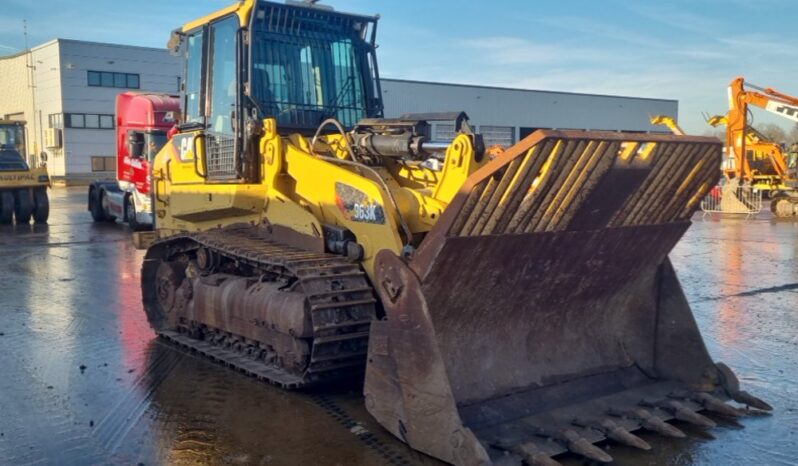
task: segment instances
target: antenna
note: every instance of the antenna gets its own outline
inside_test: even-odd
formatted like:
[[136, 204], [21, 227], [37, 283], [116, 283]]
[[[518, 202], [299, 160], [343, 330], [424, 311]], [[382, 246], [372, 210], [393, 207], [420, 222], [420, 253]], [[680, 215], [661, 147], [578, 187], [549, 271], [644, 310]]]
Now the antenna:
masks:
[[26, 19], [23, 19], [23, 29], [24, 41], [25, 49], [27, 52], [28, 48], [28, 40], [27, 23]]

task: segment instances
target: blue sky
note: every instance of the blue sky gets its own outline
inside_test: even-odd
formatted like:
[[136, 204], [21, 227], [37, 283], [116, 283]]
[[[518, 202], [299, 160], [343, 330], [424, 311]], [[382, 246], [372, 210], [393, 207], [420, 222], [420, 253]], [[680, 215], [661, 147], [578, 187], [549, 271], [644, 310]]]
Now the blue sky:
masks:
[[[665, 0], [655, 1], [611, 0], [509, 1], [460, 0], [456, 1], [408, 0], [375, 1], [363, 0], [329, 0], [325, 2], [343, 11], [381, 15], [378, 36], [381, 74], [386, 77], [441, 81], [550, 90], [668, 98], [680, 100], [680, 121], [687, 131], [699, 135], [710, 129], [704, 122], [701, 112], [722, 113], [727, 109], [726, 86], [735, 77], [742, 74], [750, 82], [798, 95], [798, 40], [793, 33], [798, 13], [798, 2], [791, 0]], [[158, 47], [165, 47], [170, 31], [183, 23], [230, 4], [230, 0], [140, 0], [127, 2], [102, 0], [4, 0], [0, 22], [0, 54], [11, 53], [23, 48], [22, 19], [27, 19], [31, 46], [57, 37]], [[755, 122], [776, 122], [789, 129], [790, 123], [760, 112], [755, 113]]]

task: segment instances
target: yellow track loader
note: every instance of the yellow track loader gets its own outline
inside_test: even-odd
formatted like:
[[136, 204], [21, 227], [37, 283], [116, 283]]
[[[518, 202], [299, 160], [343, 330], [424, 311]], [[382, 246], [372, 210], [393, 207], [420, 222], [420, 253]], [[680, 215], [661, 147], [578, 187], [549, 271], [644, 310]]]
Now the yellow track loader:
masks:
[[6, 120], [0, 120], [0, 224], [11, 224], [15, 219], [17, 224], [28, 224], [32, 218], [37, 223], [46, 223], [49, 215], [49, 202], [46, 189], [50, 186], [50, 180], [45, 166], [34, 168], [29, 167], [23, 156], [26, 150], [25, 137], [25, 123], [20, 121]]
[[[556, 464], [555, 456], [570, 451], [601, 462], [612, 458], [594, 443], [608, 439], [645, 449], [650, 446], [631, 432], [643, 428], [674, 437], [685, 435], [666, 420], [677, 419], [708, 427], [715, 423], [698, 411], [734, 416], [740, 413], [726, 399], [768, 410], [769, 405], [741, 390], [731, 370], [711, 360], [667, 255], [688, 227], [699, 201], [718, 180], [722, 144], [714, 138], [576, 131], [538, 131], [504, 152], [488, 151], [463, 112], [383, 117], [375, 48], [376, 17], [342, 13], [314, 4], [246, 0], [174, 31], [170, 46], [185, 58], [183, 122], [154, 160], [152, 179], [156, 228], [144, 260], [141, 281], [147, 319], [160, 336], [281, 387], [297, 388], [363, 377], [366, 408], [388, 430], [415, 449], [456, 465]], [[431, 121], [452, 121], [457, 133], [452, 141], [431, 140]]]

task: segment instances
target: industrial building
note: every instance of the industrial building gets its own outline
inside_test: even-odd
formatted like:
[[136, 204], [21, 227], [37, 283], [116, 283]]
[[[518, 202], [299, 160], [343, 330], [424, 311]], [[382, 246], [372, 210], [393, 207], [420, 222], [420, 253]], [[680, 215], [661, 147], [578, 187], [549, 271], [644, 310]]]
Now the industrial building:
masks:
[[127, 90], [136, 90], [173, 93], [178, 93], [179, 61], [163, 49], [59, 39], [55, 39], [24, 52], [0, 58], [0, 117], [27, 121], [29, 163], [46, 153], [49, 174], [54, 180], [75, 183], [87, 182], [94, 178], [115, 178], [115, 98], [118, 93]]
[[[382, 79], [382, 92], [386, 117], [397, 117], [405, 113], [419, 113], [463, 110], [469, 115], [471, 124], [485, 137], [486, 144], [511, 145], [538, 129], [568, 129], [643, 132], [668, 132], [663, 127], [650, 125], [650, 116], [661, 114], [676, 117], [678, 113], [678, 102], [674, 100], [519, 89], [403, 80], [399, 79]], [[434, 139], [447, 140], [453, 138], [454, 126], [450, 123], [433, 124]]]
[[[180, 60], [162, 49], [61, 39], [54, 39], [27, 52], [0, 58], [0, 117], [28, 121], [28, 155], [31, 162], [43, 153], [47, 156], [49, 172], [55, 181], [73, 184], [84, 183], [94, 179], [114, 178], [115, 128], [114, 108], [116, 94], [126, 90], [179, 93]], [[483, 134], [487, 144], [511, 145], [539, 128], [608, 130], [613, 131], [661, 132], [665, 129], [649, 124], [649, 117], [656, 114], [677, 115], [679, 102], [672, 100], [517, 89], [382, 78], [381, 83], [386, 117], [397, 117], [406, 113], [466, 111], [477, 130]], [[437, 140], [451, 140], [454, 130], [452, 122], [435, 122], [432, 136]]]

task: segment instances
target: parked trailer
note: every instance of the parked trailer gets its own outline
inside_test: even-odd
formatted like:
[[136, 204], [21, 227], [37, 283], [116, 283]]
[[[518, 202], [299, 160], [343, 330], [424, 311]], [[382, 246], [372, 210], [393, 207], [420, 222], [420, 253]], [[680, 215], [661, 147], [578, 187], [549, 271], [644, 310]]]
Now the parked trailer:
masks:
[[175, 119], [180, 110], [179, 97], [164, 94], [125, 92], [117, 95], [116, 108], [117, 173], [116, 181], [95, 181], [90, 185], [88, 195], [88, 208], [95, 222], [112, 222], [119, 218], [136, 231], [150, 229], [153, 224], [152, 204], [150, 193], [150, 164], [154, 157], [167, 141], [167, 133], [176, 123]]

